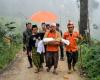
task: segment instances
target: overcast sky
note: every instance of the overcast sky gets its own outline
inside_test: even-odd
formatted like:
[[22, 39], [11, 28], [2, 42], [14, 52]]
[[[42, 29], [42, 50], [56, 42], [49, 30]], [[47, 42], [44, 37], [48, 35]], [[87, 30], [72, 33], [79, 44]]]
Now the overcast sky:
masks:
[[[56, 14], [57, 16], [58, 14], [59, 20], [60, 18], [62, 22], [65, 23], [68, 19], [72, 19], [73, 21], [77, 22], [79, 14], [79, 13], [76, 3], [77, 3], [76, 0], [12, 0], [6, 1], [8, 0], [0, 0], [0, 15], [15, 16], [24, 18], [30, 16], [34, 13], [40, 11], [50, 11]], [[74, 9], [74, 13], [73, 11]]]
[[[30, 16], [36, 12], [41, 11], [50, 11], [54, 13], [59, 16], [58, 21], [61, 23], [62, 27], [60, 27], [64, 30], [65, 30], [66, 22], [70, 19], [74, 22], [76, 26], [77, 26], [77, 25], [79, 18], [79, 11], [77, 0], [0, 0], [0, 16], [10, 16], [22, 18], [25, 18]], [[90, 22], [92, 34], [96, 34], [96, 37], [98, 33], [100, 33], [100, 27], [99, 28], [99, 29], [95, 30], [94, 29], [92, 25], [94, 24], [98, 24], [96, 25], [100, 26], [100, 22], [99, 23], [100, 19], [100, 18], [97, 17], [100, 16], [100, 5], [99, 7], [100, 0], [89, 0], [89, 6]]]

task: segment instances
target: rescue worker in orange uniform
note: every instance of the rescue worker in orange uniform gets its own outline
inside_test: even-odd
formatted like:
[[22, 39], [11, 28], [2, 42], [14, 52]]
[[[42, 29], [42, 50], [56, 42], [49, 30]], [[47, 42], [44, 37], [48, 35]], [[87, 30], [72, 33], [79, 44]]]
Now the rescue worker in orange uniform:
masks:
[[78, 33], [80, 32], [75, 32], [74, 30], [74, 26], [73, 22], [69, 21], [67, 25], [68, 31], [64, 33], [64, 38], [63, 36], [64, 39], [69, 40], [70, 44], [68, 45], [66, 45], [65, 49], [66, 47], [65, 51], [66, 50], [67, 59], [68, 65], [68, 72], [70, 75], [72, 67], [74, 72], [75, 70], [75, 65], [78, 59], [78, 48], [77, 41], [78, 39], [82, 39], [82, 36]]
[[60, 45], [61, 38], [61, 34], [57, 31], [56, 30], [56, 24], [54, 23], [50, 25], [49, 32], [47, 31], [45, 34], [44, 38], [52, 38], [56, 40], [52, 41], [51, 41], [45, 44], [47, 45], [46, 48], [46, 53], [47, 61], [47, 65], [48, 69], [47, 67], [47, 72], [49, 72], [53, 65], [54, 67], [53, 73], [56, 74], [57, 74], [56, 69], [58, 64], [59, 54], [58, 53]]

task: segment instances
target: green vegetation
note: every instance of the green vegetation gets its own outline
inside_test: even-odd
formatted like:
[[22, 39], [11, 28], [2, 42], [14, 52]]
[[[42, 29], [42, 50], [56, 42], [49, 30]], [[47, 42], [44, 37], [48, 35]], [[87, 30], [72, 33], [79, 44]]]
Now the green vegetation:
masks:
[[81, 54], [79, 62], [80, 67], [83, 72], [84, 75], [85, 73], [87, 78], [88, 76], [88, 80], [100, 80], [100, 42], [95, 42], [94, 44], [93, 42], [91, 46], [87, 45], [89, 44], [84, 44], [80, 45], [81, 49]]
[[10, 47], [6, 46], [8, 45], [0, 44], [0, 69], [4, 69], [16, 56], [16, 54], [19, 50], [21, 46], [19, 45], [11, 45]]
[[18, 53], [18, 52], [21, 48], [22, 39], [21, 32], [18, 32], [18, 28], [15, 27], [18, 27], [17, 23], [15, 21], [11, 21], [11, 23], [9, 19], [9, 21], [5, 20], [7, 19], [3, 17], [0, 17], [0, 69], [5, 69], [3, 68], [7, 67], [8, 64], [16, 57], [16, 53]]

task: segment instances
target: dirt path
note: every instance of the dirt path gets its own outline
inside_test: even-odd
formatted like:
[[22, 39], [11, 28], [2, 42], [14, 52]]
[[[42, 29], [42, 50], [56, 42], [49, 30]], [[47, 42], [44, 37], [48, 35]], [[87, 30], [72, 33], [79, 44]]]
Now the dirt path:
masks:
[[[0, 74], [0, 80], [82, 80], [78, 74], [77, 72], [73, 72], [72, 74], [67, 74], [67, 67], [66, 60], [64, 61], [59, 61], [59, 64], [58, 69], [57, 69], [59, 74], [57, 75], [52, 74], [52, 69], [51, 72], [48, 73], [48, 71], [47, 73], [45, 68], [42, 72], [38, 73], [40, 74], [35, 74], [34, 71], [35, 71], [35, 67], [34, 67], [31, 69], [27, 69], [28, 63], [27, 58], [24, 53], [24, 55], [22, 54], [20, 54], [17, 59], [11, 66], [11, 67], [4, 72], [5, 73]], [[64, 79], [64, 77], [65, 76], [69, 79]]]

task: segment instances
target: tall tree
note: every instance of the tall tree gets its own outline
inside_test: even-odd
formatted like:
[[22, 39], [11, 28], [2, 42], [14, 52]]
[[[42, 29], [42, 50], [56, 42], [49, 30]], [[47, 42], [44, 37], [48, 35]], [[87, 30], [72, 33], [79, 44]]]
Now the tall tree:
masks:
[[79, 29], [81, 34], [84, 36], [85, 34], [86, 29], [87, 31], [88, 23], [88, 0], [80, 0], [80, 25]]
[[90, 43], [90, 31], [89, 24], [88, 11], [88, 0], [80, 0], [80, 25], [79, 30], [82, 36], [85, 36], [86, 40]]

